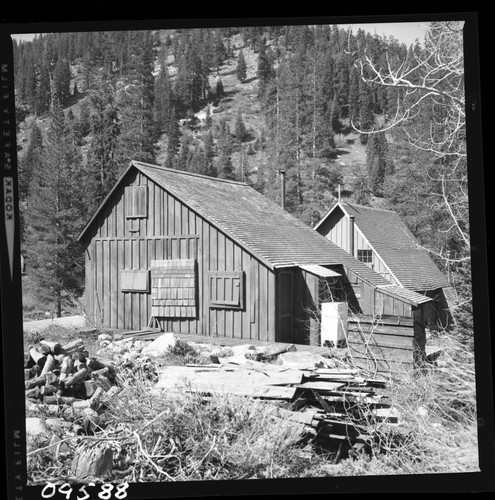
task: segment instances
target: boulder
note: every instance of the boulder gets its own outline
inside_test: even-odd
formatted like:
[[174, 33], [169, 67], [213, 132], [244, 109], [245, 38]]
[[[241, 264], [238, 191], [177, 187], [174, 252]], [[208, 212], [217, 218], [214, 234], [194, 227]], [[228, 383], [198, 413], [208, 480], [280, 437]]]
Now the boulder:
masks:
[[153, 341], [148, 345], [142, 349], [141, 354], [148, 356], [155, 357], [159, 357], [164, 355], [168, 352], [169, 348], [174, 348], [180, 339], [172, 333], [166, 333], [161, 335]]
[[48, 445], [54, 433], [47, 424], [44, 419], [36, 417], [26, 417], [26, 443], [28, 452], [33, 450]]

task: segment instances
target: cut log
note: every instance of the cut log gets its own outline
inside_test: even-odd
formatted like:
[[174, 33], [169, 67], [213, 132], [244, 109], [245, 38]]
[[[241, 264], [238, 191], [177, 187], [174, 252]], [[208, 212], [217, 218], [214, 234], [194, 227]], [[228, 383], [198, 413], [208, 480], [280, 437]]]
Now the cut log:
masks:
[[80, 391], [83, 397], [87, 398], [91, 398], [91, 396], [95, 393], [98, 388], [97, 384], [92, 380], [85, 380], [81, 385], [81, 391]]
[[91, 372], [97, 371], [103, 369], [107, 367], [104, 363], [97, 359], [97, 358], [92, 357], [87, 360], [87, 365]]
[[57, 387], [53, 385], [45, 385], [40, 388], [40, 393], [42, 396], [46, 396], [55, 394], [57, 391]]
[[99, 386], [93, 395], [89, 399], [76, 401], [73, 403], [73, 407], [76, 412], [80, 413], [87, 409], [94, 409], [98, 406], [101, 399], [105, 393]]
[[59, 405], [68, 404], [73, 404], [76, 400], [76, 398], [72, 397], [63, 396], [59, 397], [55, 395], [51, 395], [49, 396], [44, 396], [43, 399], [43, 404], [51, 405], [55, 404]]
[[72, 355], [72, 354], [76, 352], [80, 352], [84, 350], [84, 344], [82, 339], [78, 339], [73, 341], [72, 341], [62, 346], [61, 351], [61, 353], [68, 354]]
[[61, 364], [60, 371], [60, 379], [63, 380], [67, 378], [72, 372], [74, 367], [74, 363], [70, 355], [64, 355], [64, 357]]
[[39, 399], [40, 395], [40, 391], [39, 387], [34, 387], [34, 388], [26, 390], [25, 393], [26, 398]]
[[86, 377], [88, 373], [88, 369], [85, 367], [83, 368], [82, 368], [72, 375], [66, 378], [64, 381], [65, 386], [68, 387], [82, 380]]
[[32, 389], [36, 387], [40, 387], [46, 384], [46, 380], [45, 376], [40, 376], [38, 377], [32, 378], [26, 381], [25, 382], [25, 389], [27, 390]]
[[56, 364], [56, 360], [52, 354], [47, 354], [45, 362], [43, 368], [41, 372], [41, 376], [44, 376], [53, 370]]
[[41, 340], [40, 343], [42, 346], [46, 346], [48, 349], [48, 353], [54, 355], [56, 355], [60, 354], [61, 350], [61, 344], [55, 341]]
[[46, 355], [45, 355], [39, 351], [34, 347], [33, 347], [29, 350], [29, 354], [33, 361], [41, 367], [43, 366], [46, 360]]
[[77, 479], [92, 478], [103, 478], [111, 475], [113, 467], [113, 453], [111, 448], [109, 448], [107, 443], [101, 443], [97, 441], [90, 441], [86, 440], [77, 448], [73, 459], [71, 469], [72, 473]]
[[45, 373], [44, 377], [47, 384], [54, 385], [58, 385], [59, 381], [59, 377], [54, 373], [52, 372], [50, 372], [46, 374]]

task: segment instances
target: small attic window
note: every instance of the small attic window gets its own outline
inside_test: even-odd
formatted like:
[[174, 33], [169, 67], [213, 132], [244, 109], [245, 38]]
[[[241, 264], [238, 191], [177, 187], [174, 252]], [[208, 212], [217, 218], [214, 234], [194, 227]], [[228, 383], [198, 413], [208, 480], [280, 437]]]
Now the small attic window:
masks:
[[130, 219], [139, 218], [146, 218], [148, 215], [148, 191], [147, 186], [133, 186], [125, 188], [125, 198], [126, 214], [126, 218]]
[[358, 260], [364, 263], [372, 263], [372, 250], [358, 250], [357, 252], [357, 256]]

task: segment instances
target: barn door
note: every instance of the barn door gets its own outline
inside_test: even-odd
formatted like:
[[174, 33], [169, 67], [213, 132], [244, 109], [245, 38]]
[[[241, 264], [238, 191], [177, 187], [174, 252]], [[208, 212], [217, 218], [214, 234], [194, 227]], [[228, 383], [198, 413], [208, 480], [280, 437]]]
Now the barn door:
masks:
[[293, 271], [286, 270], [282, 270], [277, 273], [277, 328], [276, 341], [289, 343], [294, 341], [294, 275]]

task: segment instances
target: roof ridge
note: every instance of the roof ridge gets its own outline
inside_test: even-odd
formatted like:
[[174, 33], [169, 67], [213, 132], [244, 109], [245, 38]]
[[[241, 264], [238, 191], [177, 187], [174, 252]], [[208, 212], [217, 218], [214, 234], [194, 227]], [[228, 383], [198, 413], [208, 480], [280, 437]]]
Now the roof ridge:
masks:
[[136, 160], [132, 160], [132, 164], [138, 167], [141, 165], [145, 167], [154, 168], [172, 173], [177, 174], [195, 177], [201, 178], [212, 181], [219, 182], [234, 184], [245, 186], [249, 186], [247, 183], [243, 182], [226, 179], [215, 177], [208, 176], [196, 173], [174, 169], [154, 164], [152, 164]]
[[397, 212], [393, 210], [389, 209], [379, 208], [363, 205], [352, 202], [352, 203], [346, 201], [344, 202], [340, 202], [343, 204], [348, 205], [351, 207], [357, 207], [371, 210], [388, 212], [397, 214]]

